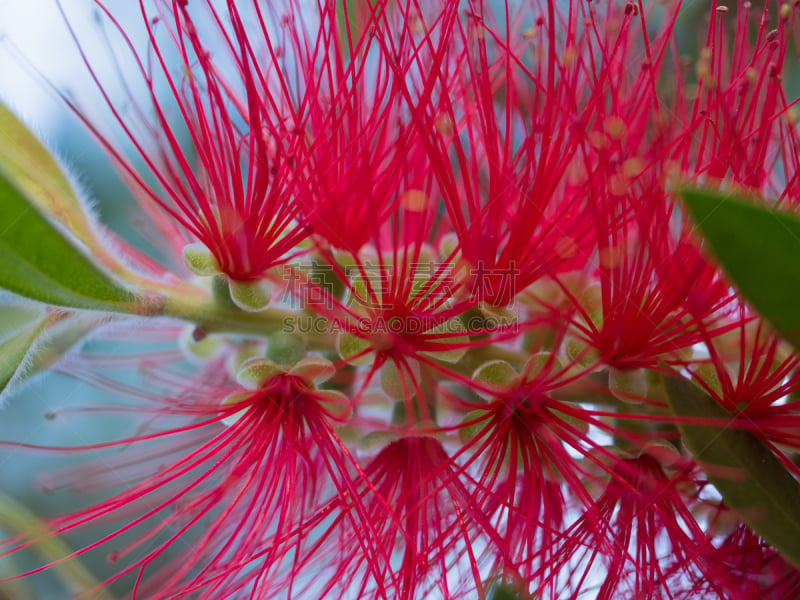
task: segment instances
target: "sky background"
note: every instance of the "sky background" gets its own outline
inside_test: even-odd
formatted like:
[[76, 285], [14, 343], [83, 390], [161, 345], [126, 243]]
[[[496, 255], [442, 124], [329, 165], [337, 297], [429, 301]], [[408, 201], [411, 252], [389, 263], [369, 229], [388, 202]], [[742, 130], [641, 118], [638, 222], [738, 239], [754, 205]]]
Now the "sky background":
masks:
[[[0, 0], [0, 82], [0, 96], [45, 132], [60, 129], [65, 110], [52, 92], [48, 92], [44, 83], [36, 74], [33, 67], [57, 87], [63, 89], [86, 89], [91, 83], [74, 41], [54, 0], [32, 0], [26, 3], [15, 0]], [[113, 67], [99, 33], [101, 29], [97, 21], [98, 11], [87, 0], [64, 0], [64, 5], [75, 31], [92, 61], [99, 69], [106, 70]], [[125, 9], [118, 12], [131, 20], [136, 15], [138, 2], [118, 2]]]

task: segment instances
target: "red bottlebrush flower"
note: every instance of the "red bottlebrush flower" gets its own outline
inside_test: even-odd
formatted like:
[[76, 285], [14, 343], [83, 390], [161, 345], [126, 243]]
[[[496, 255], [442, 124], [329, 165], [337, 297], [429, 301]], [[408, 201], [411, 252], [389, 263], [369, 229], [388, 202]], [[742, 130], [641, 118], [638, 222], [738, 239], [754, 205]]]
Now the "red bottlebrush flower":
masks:
[[[361, 501], [372, 518], [376, 534], [375, 543], [384, 549], [385, 560], [392, 559], [379, 570], [392, 585], [387, 597], [409, 600], [433, 595], [444, 598], [469, 597], [484, 597], [483, 570], [485, 558], [482, 549], [492, 532], [487, 515], [473, 503], [469, 488], [459, 476], [457, 466], [436, 438], [411, 434], [388, 444], [369, 460], [363, 470], [371, 490], [362, 482], [355, 482], [363, 489]], [[387, 592], [377, 594], [374, 578], [375, 569], [368, 570], [369, 580], [352, 573], [363, 573], [364, 553], [346, 550], [357, 550], [354, 544], [345, 542], [342, 547], [340, 560], [346, 573], [342, 575], [346, 590], [358, 590], [362, 596], [381, 597]], [[356, 530], [350, 535], [361, 536]]]
[[[746, 600], [757, 598], [767, 600], [779, 600], [796, 596], [800, 587], [800, 572], [788, 563], [776, 552], [745, 526], [739, 525], [719, 543], [711, 557], [713, 573], [711, 580], [723, 590], [726, 598]], [[707, 587], [703, 582], [698, 582], [696, 593], [701, 594], [705, 592]]]
[[[355, 255], [366, 245], [374, 241], [400, 200], [403, 189], [422, 185], [418, 179], [423, 170], [415, 167], [416, 143], [396, 90], [398, 79], [404, 75], [398, 71], [396, 56], [393, 60], [375, 39], [384, 36], [384, 19], [392, 19], [393, 8], [370, 3], [364, 14], [349, 13], [344, 26], [335, 3], [328, 3], [321, 12], [322, 28], [329, 32], [314, 46], [314, 55], [297, 57], [301, 79], [308, 87], [304, 94], [302, 130], [297, 168], [303, 175], [297, 178], [295, 191], [301, 223], [324, 245]], [[347, 36], [335, 36], [336, 27], [346, 28]], [[300, 52], [305, 46], [294, 44]]]
[[[235, 38], [228, 42], [230, 54], [246, 84], [242, 90], [227, 82], [224, 89], [252, 131], [261, 130], [269, 153], [260, 159], [274, 171], [287, 164], [277, 181], [286, 183], [279, 205], [269, 207], [297, 223], [305, 234], [314, 234], [320, 243], [355, 254], [376, 235], [398, 198], [397, 184], [407, 176], [412, 140], [396, 98], [395, 81], [400, 75], [375, 38], [383, 34], [384, 23], [396, 11], [379, 3], [354, 6], [344, 14], [335, 2], [319, 3], [318, 23], [311, 27], [302, 20], [291, 3], [275, 3], [267, 7], [240, 8], [230, 3], [227, 9], [234, 24]], [[206, 67], [214, 76], [227, 81], [228, 64], [222, 61]], [[225, 20], [215, 13], [217, 22]]]
[[[711, 9], [711, 21], [696, 63], [676, 66], [675, 97], [666, 105], [670, 114], [664, 121], [664, 128], [687, 125], [683, 141], [674, 147], [673, 157], [683, 174], [695, 173], [711, 182], [724, 179], [790, 205], [797, 203], [798, 137], [796, 110], [781, 82], [787, 66], [786, 59], [792, 33], [789, 23], [792, 14], [779, 5], [776, 16], [773, 4], [762, 12], [746, 2], [739, 2], [735, 17], [715, 1]], [[694, 73], [687, 72], [693, 66]]]
[[[549, 577], [556, 577], [566, 566], [572, 575], [561, 582], [570, 593], [562, 592], [562, 597], [575, 597], [596, 568], [602, 582], [597, 589], [597, 598], [605, 600], [622, 597], [640, 598], [687, 597], [683, 591], [691, 588], [693, 582], [704, 576], [708, 558], [714, 550], [690, 509], [692, 494], [681, 487], [694, 488], [695, 484], [685, 465], [669, 475], [656, 458], [645, 453], [637, 458], [616, 460], [612, 475], [602, 493], [564, 533], [562, 540], [554, 554], [561, 557], [543, 566]], [[718, 597], [721, 591], [715, 588]]]
[[374, 256], [365, 253], [353, 257], [354, 264], [338, 270], [347, 287], [344, 299], [331, 314], [338, 321], [340, 329], [339, 350], [343, 358], [364, 359], [369, 352], [378, 355], [378, 366], [388, 359], [399, 361], [435, 356], [446, 362], [457, 362], [471, 344], [467, 335], [468, 327], [459, 317], [475, 303], [465, 291], [462, 276], [445, 250], [437, 251], [434, 245], [441, 237], [441, 228], [437, 221], [436, 205], [423, 190], [411, 189], [402, 194], [400, 204], [392, 215], [374, 246]]
[[[676, 362], [704, 338], [698, 321], [707, 321], [709, 325], [716, 324], [718, 334], [725, 326], [718, 315], [735, 296], [713, 265], [701, 255], [690, 240], [688, 225], [684, 223], [677, 238], [670, 224], [675, 207], [671, 201], [642, 189], [627, 198], [598, 197], [594, 208], [598, 234], [599, 263], [590, 283], [574, 296], [579, 316], [575, 321], [575, 335], [594, 349], [586, 358], [618, 369], [655, 368], [659, 361]], [[575, 358], [584, 348], [575, 342], [568, 350]]]
[[[751, 89], [748, 103], [741, 104], [741, 84], [750, 65], [759, 64], [763, 53], [741, 42], [732, 61], [734, 71], [721, 78], [719, 72], [726, 50], [717, 36], [716, 12], [709, 39], [717, 40], [703, 54], [698, 69], [708, 76], [713, 61], [715, 83], [701, 88], [694, 103], [685, 103], [687, 77], [680, 69], [670, 73], [674, 21], [667, 18], [647, 42], [647, 58], [634, 61], [635, 70], [625, 56], [634, 46], [621, 46], [609, 62], [619, 59], [626, 68], [610, 73], [613, 113], [609, 113], [603, 104], [595, 105], [594, 128], [583, 145], [590, 209], [593, 215], [597, 252], [587, 271], [589, 286], [573, 292], [582, 317], [576, 323], [576, 335], [592, 348], [586, 359], [626, 370], [655, 367], [660, 361], [677, 362], [703, 339], [698, 321], [724, 328], [720, 313], [735, 298], [714, 268], [695, 248], [690, 225], [678, 208], [671, 194], [674, 181], [719, 178], [735, 168], [734, 182], [742, 182], [744, 158], [731, 150], [734, 140], [757, 137], [776, 151], [772, 113], [757, 128], [744, 107], [774, 107], [776, 90]], [[705, 119], [712, 112], [727, 129], [722, 139]], [[658, 90], [668, 79], [678, 98], [666, 100]], [[575, 344], [573, 356], [585, 350], [583, 344]], [[626, 20], [620, 27], [634, 26]]]
[[800, 389], [800, 361], [793, 349], [766, 324], [742, 304], [736, 312], [729, 316], [732, 329], [723, 335], [714, 337], [705, 330], [705, 348], [709, 355], [708, 359], [699, 356], [694, 363], [686, 365], [698, 384], [735, 419], [736, 425], [752, 432], [775, 450], [789, 469], [800, 474], [796, 465], [781, 450], [800, 448], [800, 438], [797, 433], [798, 420], [791, 402]]
[[[62, 363], [61, 368], [108, 390], [135, 395], [137, 406], [111, 405], [88, 411], [89, 417], [102, 412], [143, 416], [142, 430], [135, 436], [93, 446], [53, 449], [60, 452], [80, 453], [132, 446], [135, 450], [82, 465], [47, 482], [50, 488], [74, 486], [83, 492], [122, 489], [88, 507], [46, 520], [52, 534], [65, 534], [124, 519], [125, 523], [72, 556], [102, 548], [122, 567], [104, 585], [130, 574], [134, 574], [133, 598], [230, 598], [244, 596], [270, 597], [283, 587], [288, 594], [303, 578], [291, 565], [302, 563], [315, 545], [315, 536], [336, 524], [326, 523], [333, 506], [342, 511], [349, 530], [357, 532], [359, 551], [370, 557], [372, 515], [365, 512], [363, 504], [351, 501], [356, 495], [356, 464], [332, 429], [349, 407], [343, 394], [315, 389], [313, 379], [332, 374], [330, 364], [309, 358], [288, 369], [260, 358], [244, 364], [238, 375], [248, 389], [233, 388], [225, 381], [223, 359], [214, 359], [194, 382], [175, 390], [176, 374], [152, 372], [149, 383], [162, 382], [164, 397], [153, 391], [136, 390], [97, 374], [93, 361]], [[16, 552], [38, 539], [5, 541], [5, 554]]]
[[[297, 139], [294, 130], [300, 126], [300, 116], [291, 112], [297, 101], [272, 90], [269, 107], [262, 98], [264, 73], [273, 72], [280, 83], [290, 76], [274, 54], [269, 65], [254, 63], [251, 45], [235, 5], [230, 8], [232, 31], [219, 31], [234, 57], [243, 97], [233, 97], [229, 82], [221, 77], [209, 51], [203, 44], [185, 3], [172, 6], [158, 3], [156, 15], [151, 17], [142, 10], [152, 53], [149, 59], [137, 58], [139, 73], [152, 101], [152, 111], [137, 107], [138, 122], [115, 104], [92, 69], [91, 58], [83, 57], [112, 113], [156, 181], [156, 187], [147, 183], [148, 176], [140, 172], [65, 95], [64, 98], [142, 193], [179, 223], [186, 238], [200, 241], [214, 256], [219, 270], [237, 282], [262, 278], [269, 268], [290, 260], [307, 234], [296, 221], [296, 209], [292, 197]], [[174, 77], [166, 56], [177, 50], [183, 77]], [[135, 53], [132, 42], [108, 9], [97, 2]], [[170, 117], [168, 103], [174, 103], [180, 116], [178, 125]], [[191, 151], [184, 148], [184, 132], [190, 137]], [[209, 4], [207, 8], [216, 19], [220, 17]], [[163, 29], [169, 42], [162, 41], [159, 32]], [[152, 121], [144, 116], [152, 112]]]
[[[492, 15], [489, 6], [476, 2], [444, 51], [454, 56], [436, 74], [437, 89], [422, 96], [408, 91], [412, 111], [456, 239], [460, 256], [470, 268], [469, 290], [476, 300], [495, 306], [511, 305], [516, 294], [541, 277], [583, 264], [591, 255], [591, 223], [584, 208], [585, 191], [567, 182], [579, 153], [586, 116], [582, 105], [598, 101], [586, 87], [588, 53], [582, 54], [591, 44], [589, 32], [557, 31], [557, 21], [565, 17], [553, 3], [541, 8], [537, 3], [515, 13], [519, 16]], [[523, 23], [533, 16], [536, 26], [523, 32]], [[582, 10], [572, 2], [567, 12], [579, 14]], [[510, 19], [500, 27], [492, 20]], [[597, 85], [598, 95], [605, 86], [602, 82]], [[532, 65], [526, 56], [530, 52], [534, 56]]]
[[[729, 174], [733, 183], [755, 187], [766, 195], [787, 182], [779, 172], [768, 178], [762, 175], [774, 164], [795, 164], [788, 140], [796, 138], [796, 131], [787, 132], [780, 118], [789, 109], [779, 85], [754, 86], [752, 76], [760, 67], [772, 73], [770, 82], [781, 69], [777, 44], [760, 39], [754, 47], [748, 44], [743, 33], [734, 45], [723, 32], [723, 11], [715, 11], [707, 42], [695, 69], [701, 82], [693, 101], [687, 102], [689, 76], [675, 64], [675, 73], [668, 73], [675, 22], [667, 18], [647, 43], [647, 59], [634, 71], [625, 56], [632, 46], [616, 46], [604, 74], [609, 77], [612, 114], [600, 102], [594, 107], [593, 124], [588, 139], [582, 143], [590, 210], [593, 214], [597, 253], [587, 273], [594, 286], [574, 292], [582, 317], [576, 324], [576, 335], [592, 348], [585, 358], [625, 370], [640, 367], [654, 367], [659, 361], [678, 362], [701, 338], [698, 320], [723, 325], [716, 314], [734, 299], [713, 266], [694, 249], [687, 221], [680, 214], [670, 194], [671, 180], [718, 180]], [[675, 97], [658, 92], [665, 70]], [[748, 9], [739, 12], [737, 31], [745, 31]], [[622, 30], [634, 25], [626, 19], [639, 16], [630, 10], [620, 26]], [[583, 344], [575, 344], [573, 356], [586, 350]], [[625, 68], [617, 71], [612, 68], [619, 59]]]
[[459, 412], [466, 413], [457, 429], [463, 443], [464, 469], [472, 481], [475, 501], [491, 519], [498, 535], [494, 570], [503, 577], [523, 582], [538, 593], [558, 594], [557, 582], [547, 580], [541, 574], [560, 559], [558, 545], [563, 538], [571, 513], [592, 505], [592, 499], [586, 490], [587, 482], [595, 480], [598, 462], [592, 455], [602, 450], [589, 432], [591, 425], [612, 433], [619, 433], [580, 406], [553, 398], [552, 394], [583, 374], [574, 364], [564, 368], [553, 353], [535, 353], [519, 373], [503, 361], [490, 361], [478, 368], [473, 376], [473, 385], [478, 392], [489, 397], [485, 403], [473, 404], [454, 397], [450, 399]]
[[[575, 292], [582, 318], [576, 324], [577, 335], [595, 351], [587, 354], [588, 359], [623, 369], [655, 366], [659, 361], [676, 362], [701, 340], [699, 320], [723, 326], [718, 313], [734, 300], [725, 282], [693, 246], [689, 224], [681, 214], [670, 194], [673, 180], [720, 180], [728, 174], [732, 183], [756, 186], [759, 192], [770, 193], [781, 176], [752, 180], [753, 172], [765, 172], [775, 161], [793, 164], [785, 141], [796, 136], [796, 132], [786, 133], [778, 118], [787, 111], [787, 104], [776, 86], [752, 86], [752, 70], [777, 55], [761, 41], [754, 47], [739, 39], [731, 50], [718, 20], [725, 11], [716, 11], [712, 20], [707, 44], [696, 66], [701, 85], [690, 103], [686, 101], [689, 74], [683, 72], [676, 57], [674, 74], [669, 71], [674, 21], [663, 19], [661, 28], [647, 43], [647, 59], [633, 77], [620, 70], [612, 86], [614, 114], [609, 114], [598, 104], [595, 126], [584, 146], [586, 168], [598, 255], [586, 273], [597, 286]], [[667, 76], [675, 97], [657, 92]], [[739, 15], [738, 30], [744, 31], [747, 12], [744, 8]], [[584, 350], [583, 344], [576, 344], [575, 350]]]

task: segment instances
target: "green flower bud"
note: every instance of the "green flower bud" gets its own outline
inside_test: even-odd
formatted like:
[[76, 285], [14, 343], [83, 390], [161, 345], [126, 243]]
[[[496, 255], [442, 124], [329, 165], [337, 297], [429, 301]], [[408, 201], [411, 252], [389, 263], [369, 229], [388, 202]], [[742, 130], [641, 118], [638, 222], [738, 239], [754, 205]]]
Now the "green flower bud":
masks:
[[229, 286], [231, 298], [238, 308], [247, 312], [259, 312], [266, 309], [271, 299], [271, 295], [268, 283], [262, 280], [250, 281], [241, 281], [229, 280]]
[[239, 370], [236, 377], [238, 383], [243, 387], [250, 390], [255, 390], [259, 389], [268, 381], [276, 376], [286, 373], [286, 369], [270, 360], [265, 358], [253, 358], [246, 361]]
[[419, 364], [415, 361], [409, 360], [401, 371], [395, 362], [391, 361], [387, 361], [380, 369], [380, 375], [381, 387], [388, 396], [396, 400], [405, 400], [403, 399], [414, 397], [416, 393], [415, 383], [420, 381], [421, 370]]
[[648, 389], [647, 375], [644, 369], [623, 369], [612, 367], [609, 370], [609, 390], [616, 398], [624, 402], [635, 404], [641, 403], [647, 395]]
[[520, 376], [510, 363], [502, 360], [493, 360], [482, 364], [472, 373], [472, 380], [480, 384], [480, 387], [491, 391], [487, 392], [479, 389], [474, 390], [483, 397], [491, 397], [492, 392], [500, 392], [509, 388], [516, 384], [520, 380]]
[[187, 245], [183, 249], [183, 255], [184, 263], [191, 272], [199, 276], [210, 276], [219, 274], [221, 271], [219, 263], [213, 253], [204, 245], [200, 243], [192, 243]]
[[289, 333], [276, 333], [269, 338], [268, 347], [266, 357], [278, 364], [285, 365], [294, 365], [305, 356], [306, 349], [304, 340], [299, 336]]
[[567, 337], [565, 344], [566, 354], [570, 361], [574, 361], [576, 364], [585, 369], [591, 369], [597, 371], [603, 370], [606, 367], [601, 363], [602, 357], [599, 351], [582, 340], [574, 337]]
[[220, 337], [208, 335], [203, 336], [197, 335], [198, 331], [197, 327], [192, 325], [183, 329], [179, 338], [179, 346], [186, 356], [193, 362], [203, 362], [215, 356], [222, 347], [223, 341]]
[[364, 352], [372, 348], [372, 344], [367, 340], [350, 334], [345, 332], [340, 332], [337, 337], [337, 350], [340, 357], [354, 365], [363, 366], [372, 364], [373, 360], [370, 352]]
[[315, 385], [326, 381], [335, 375], [336, 369], [332, 362], [320, 357], [306, 357], [297, 362], [289, 371], [289, 375], [300, 377], [309, 383]]

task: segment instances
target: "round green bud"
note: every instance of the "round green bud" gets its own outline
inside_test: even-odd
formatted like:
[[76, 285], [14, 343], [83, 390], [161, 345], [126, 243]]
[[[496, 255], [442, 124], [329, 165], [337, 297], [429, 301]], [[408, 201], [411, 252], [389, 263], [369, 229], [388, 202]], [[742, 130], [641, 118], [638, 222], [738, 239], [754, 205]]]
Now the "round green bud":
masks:
[[200, 243], [190, 243], [184, 247], [182, 252], [184, 263], [191, 272], [199, 276], [210, 276], [219, 274], [221, 271], [219, 263], [213, 253], [204, 245]]
[[241, 281], [229, 280], [229, 286], [231, 298], [238, 308], [246, 312], [259, 312], [266, 309], [271, 299], [271, 294], [268, 283], [262, 280], [246, 281]]

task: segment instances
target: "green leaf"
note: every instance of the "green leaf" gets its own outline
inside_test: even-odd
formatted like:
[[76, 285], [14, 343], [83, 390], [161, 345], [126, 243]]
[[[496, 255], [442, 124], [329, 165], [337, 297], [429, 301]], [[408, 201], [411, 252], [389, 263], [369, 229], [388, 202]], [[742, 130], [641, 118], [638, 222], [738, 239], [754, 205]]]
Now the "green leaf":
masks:
[[23, 299], [8, 293], [4, 293], [0, 292], [0, 347], [3, 343], [3, 341], [26, 326], [32, 321], [42, 316], [45, 308], [40, 304]]
[[104, 272], [62, 232], [40, 214], [28, 199], [2, 175], [2, 165], [0, 165], [0, 286], [19, 295], [54, 305], [97, 310], [110, 310], [120, 312], [136, 312], [139, 304], [135, 295], [123, 287]]
[[[27, 378], [50, 367], [53, 363], [103, 321], [107, 318], [96, 313], [79, 313], [50, 309], [26, 320], [12, 330], [0, 331], [0, 340], [3, 350], [0, 354], [0, 401]], [[4, 312], [10, 307], [3, 307]]]
[[682, 193], [685, 204], [720, 264], [744, 296], [787, 340], [800, 350], [800, 311], [797, 306], [800, 295], [800, 217], [758, 206], [744, 199], [721, 193], [686, 188]]
[[87, 246], [91, 248], [95, 240], [86, 211], [75, 194], [68, 179], [59, 165], [50, 152], [27, 127], [5, 106], [0, 103], [0, 163], [9, 180], [14, 182], [18, 190], [33, 202], [41, 212], [50, 216], [61, 223], [77, 238]]
[[771, 451], [751, 432], [730, 426], [736, 420], [711, 397], [691, 381], [676, 377], [665, 377], [665, 384], [671, 409], [677, 417], [719, 422], [720, 426], [677, 423], [686, 445], [691, 450], [700, 466], [721, 494], [727, 506], [732, 509], [743, 522], [780, 552], [782, 556], [796, 567], [800, 568], [800, 488], [797, 481], [782, 465]]
[[45, 327], [45, 318], [28, 324], [22, 330], [7, 338], [3, 339], [3, 351], [0, 355], [0, 396], [5, 389], [19, 371], [23, 369], [23, 364], [28, 353], [35, 340]]
[[133, 272], [118, 260], [118, 255], [108, 241], [114, 236], [100, 226], [87, 206], [79, 198], [64, 171], [52, 154], [30, 129], [5, 106], [0, 102], [0, 169], [7, 179], [36, 209], [39, 213], [58, 223], [86, 247], [96, 263], [123, 280], [139, 286], [149, 286], [152, 282], [140, 274]]

